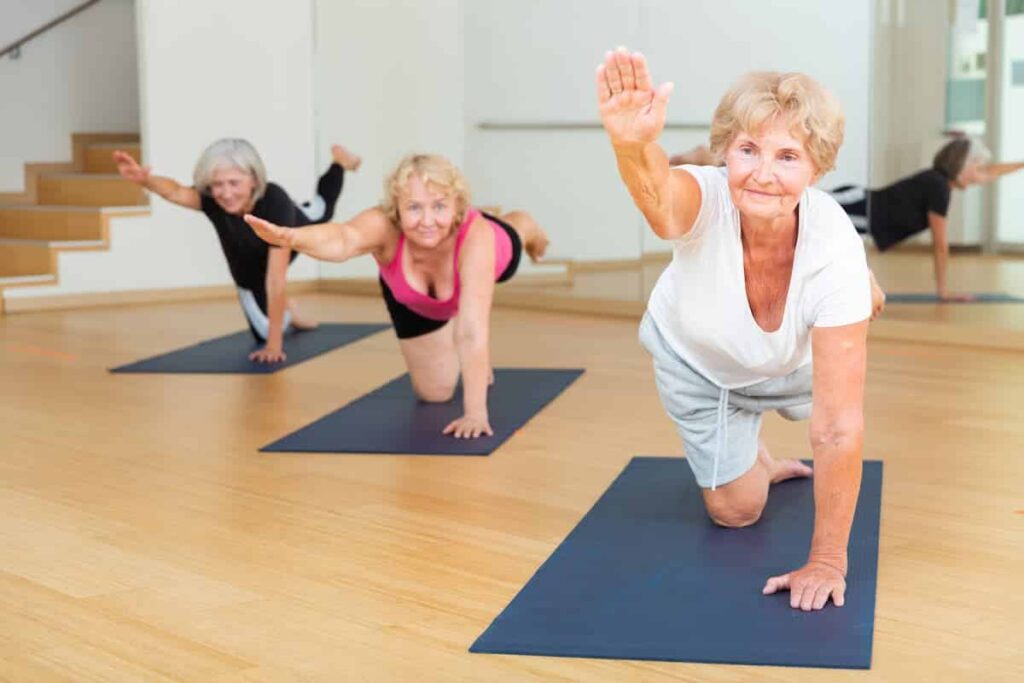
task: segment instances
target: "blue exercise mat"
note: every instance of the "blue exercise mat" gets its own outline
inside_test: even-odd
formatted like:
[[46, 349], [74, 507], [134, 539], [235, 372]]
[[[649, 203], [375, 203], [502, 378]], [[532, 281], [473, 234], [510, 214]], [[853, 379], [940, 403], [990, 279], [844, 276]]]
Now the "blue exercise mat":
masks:
[[313, 330], [289, 332], [284, 339], [284, 348], [287, 358], [284, 362], [272, 364], [259, 363], [248, 360], [248, 354], [264, 346], [257, 342], [248, 330], [206, 341], [181, 349], [126, 365], [111, 369], [115, 373], [138, 373], [269, 374], [287, 368], [334, 349], [341, 347], [387, 328], [387, 324], [331, 324], [322, 324]]
[[846, 603], [841, 609], [829, 603], [821, 612], [805, 612], [789, 607], [789, 592], [765, 596], [760, 593], [767, 578], [801, 567], [807, 558], [813, 524], [813, 485], [810, 479], [791, 480], [773, 486], [762, 519], [750, 528], [732, 529], [717, 528], [707, 517], [699, 488], [683, 458], [635, 457], [600, 499], [469, 650], [473, 652], [578, 657], [841, 668], [870, 668], [878, 554], [882, 465], [879, 461], [864, 462], [863, 481], [850, 540]]
[[308, 452], [440, 455], [489, 455], [531, 418], [559, 395], [584, 372], [580, 369], [495, 369], [495, 381], [488, 391], [489, 420], [494, 432], [493, 436], [470, 439], [458, 439], [441, 433], [446, 425], [463, 414], [461, 386], [447, 403], [424, 403], [415, 396], [408, 375], [404, 375], [305, 427], [261, 449], [265, 452]]
[[[938, 296], [933, 293], [892, 293], [886, 295], [886, 303], [940, 303]], [[1024, 298], [998, 292], [994, 293], [985, 292], [981, 293], [971, 293], [977, 298], [973, 301], [949, 302], [944, 303], [968, 304], [975, 303], [1024, 303]]]

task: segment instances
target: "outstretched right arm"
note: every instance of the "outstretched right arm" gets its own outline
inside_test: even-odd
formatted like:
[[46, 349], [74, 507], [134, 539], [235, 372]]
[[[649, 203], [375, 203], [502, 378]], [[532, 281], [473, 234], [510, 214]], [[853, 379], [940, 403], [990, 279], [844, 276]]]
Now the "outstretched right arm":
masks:
[[193, 187], [182, 186], [171, 178], [150, 175], [150, 166], [140, 166], [136, 160], [125, 152], [118, 150], [113, 153], [119, 174], [125, 179], [137, 184], [171, 202], [190, 209], [198, 210], [202, 207], [199, 194]]
[[655, 90], [643, 55], [620, 48], [607, 54], [605, 61], [597, 70], [597, 88], [600, 116], [615, 153], [620, 174], [634, 201], [658, 236], [668, 240], [681, 237], [691, 229], [700, 209], [701, 195], [696, 179], [686, 170], [670, 170], [667, 156], [656, 141], [665, 124], [668, 99], [673, 86], [667, 82]]
[[342, 262], [359, 255], [381, 252], [394, 229], [389, 218], [378, 208], [364, 211], [346, 223], [324, 223], [295, 228], [285, 228], [249, 214], [244, 215], [244, 219], [260, 238], [273, 246], [286, 247], [321, 260]]

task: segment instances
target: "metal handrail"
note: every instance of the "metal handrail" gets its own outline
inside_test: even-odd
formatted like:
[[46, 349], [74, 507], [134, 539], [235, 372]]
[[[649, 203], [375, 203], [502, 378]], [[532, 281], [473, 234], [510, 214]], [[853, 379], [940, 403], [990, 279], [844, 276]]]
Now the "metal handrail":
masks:
[[10, 53], [12, 59], [16, 59], [20, 57], [21, 47], [35, 38], [76, 15], [93, 5], [98, 3], [101, 0], [88, 0], [75, 7], [28, 34], [22, 38], [12, 43], [0, 50], [0, 58]]

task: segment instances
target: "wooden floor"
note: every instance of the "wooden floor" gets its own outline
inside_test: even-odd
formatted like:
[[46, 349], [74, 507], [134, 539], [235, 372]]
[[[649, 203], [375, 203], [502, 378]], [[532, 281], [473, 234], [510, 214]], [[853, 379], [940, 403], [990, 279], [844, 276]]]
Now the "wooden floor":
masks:
[[[494, 312], [494, 362], [500, 366], [584, 366], [585, 376], [489, 458], [259, 454], [257, 448], [403, 373], [395, 339], [387, 331], [272, 376], [109, 375], [107, 368], [244, 327], [233, 300], [0, 316], [0, 680], [381, 681], [611, 681], [1024, 680], [1024, 353], [871, 340], [865, 456], [885, 460], [880, 561], [873, 666], [871, 672], [477, 655], [466, 650], [579, 520], [634, 454], [678, 455], [681, 446], [656, 397], [649, 361], [636, 341], [636, 321], [507, 310]], [[384, 321], [385, 309], [378, 299], [319, 294], [305, 297], [308, 309], [325, 320]], [[777, 455], [808, 456], [806, 426], [768, 417], [767, 436]]]

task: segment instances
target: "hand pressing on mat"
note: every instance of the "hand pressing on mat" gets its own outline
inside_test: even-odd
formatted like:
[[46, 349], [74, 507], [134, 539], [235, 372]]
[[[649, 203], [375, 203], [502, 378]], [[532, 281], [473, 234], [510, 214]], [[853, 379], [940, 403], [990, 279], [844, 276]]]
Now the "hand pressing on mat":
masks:
[[489, 423], [487, 416], [479, 416], [467, 414], [453, 421], [447, 425], [443, 431], [445, 435], [451, 435], [457, 438], [477, 438], [484, 435], [493, 436], [493, 430]]
[[769, 578], [764, 587], [762, 593], [768, 595], [784, 590], [790, 590], [790, 604], [792, 608], [798, 608], [804, 611], [819, 610], [824, 608], [830, 596], [837, 607], [842, 607], [845, 602], [845, 593], [846, 585], [844, 573], [832, 565], [820, 561], [810, 560], [804, 566], [796, 570], [782, 575]]
[[249, 360], [259, 363], [265, 363], [269, 364], [283, 362], [287, 359], [286, 354], [281, 347], [273, 347], [269, 344], [263, 348], [253, 352], [248, 356]]
[[969, 294], [942, 292], [938, 292], [938, 298], [940, 302], [956, 303], [963, 302], [972, 302], [976, 300], [976, 296]]

